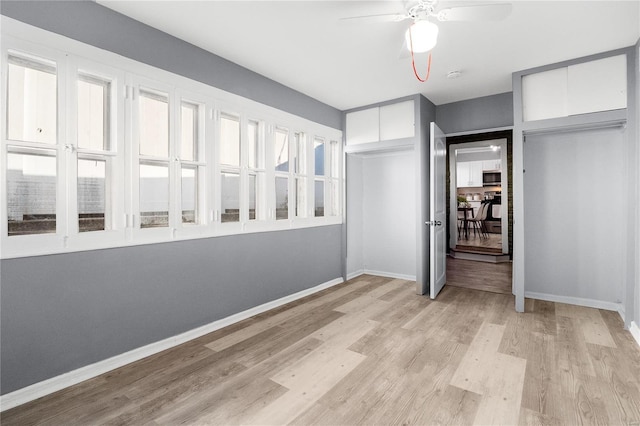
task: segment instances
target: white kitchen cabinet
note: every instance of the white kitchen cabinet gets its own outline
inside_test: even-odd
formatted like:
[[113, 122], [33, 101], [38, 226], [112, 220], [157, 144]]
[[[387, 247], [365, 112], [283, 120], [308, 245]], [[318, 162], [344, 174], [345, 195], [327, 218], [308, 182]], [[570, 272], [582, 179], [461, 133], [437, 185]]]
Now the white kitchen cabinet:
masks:
[[482, 174], [483, 170], [483, 161], [471, 161], [469, 162], [459, 162], [456, 166], [456, 183], [457, 187], [483, 187], [483, 178]]
[[494, 171], [501, 170], [501, 162], [498, 158], [494, 160], [488, 160], [482, 161], [482, 170], [485, 171]]

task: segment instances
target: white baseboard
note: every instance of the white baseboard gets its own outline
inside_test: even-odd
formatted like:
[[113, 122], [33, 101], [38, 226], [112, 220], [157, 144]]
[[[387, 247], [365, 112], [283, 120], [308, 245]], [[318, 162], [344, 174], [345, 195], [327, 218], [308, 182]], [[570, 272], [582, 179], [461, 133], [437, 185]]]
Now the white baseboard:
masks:
[[415, 281], [417, 276], [413, 275], [400, 274], [389, 272], [372, 270], [364, 269], [363, 272], [365, 274], [375, 275], [383, 277], [393, 278], [397, 279], [401, 279], [409, 281]]
[[632, 320], [629, 330], [634, 338], [640, 347], [640, 328], [636, 322]]
[[253, 316], [344, 282], [343, 278], [337, 278], [319, 285], [281, 298], [249, 309], [180, 334], [124, 353], [34, 384], [7, 394], [0, 396], [0, 412], [4, 411], [105, 373], [207, 334]]
[[354, 272], [348, 273], [346, 278], [349, 280], [353, 279], [365, 273], [363, 269], [362, 269]]
[[525, 292], [525, 297], [535, 299], [548, 301], [582, 306], [613, 311], [618, 312], [622, 317], [624, 312], [622, 304], [613, 302], [609, 302], [592, 299], [581, 298], [533, 292]]

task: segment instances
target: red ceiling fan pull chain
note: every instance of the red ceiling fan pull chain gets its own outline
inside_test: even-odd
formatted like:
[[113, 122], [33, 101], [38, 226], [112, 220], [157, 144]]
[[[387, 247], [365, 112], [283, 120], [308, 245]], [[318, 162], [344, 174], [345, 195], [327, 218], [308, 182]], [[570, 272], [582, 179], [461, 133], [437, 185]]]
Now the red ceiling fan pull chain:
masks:
[[431, 52], [429, 52], [428, 63], [427, 73], [425, 78], [423, 79], [420, 77], [417, 71], [415, 63], [415, 59], [414, 55], [412, 39], [411, 31], [409, 31], [410, 48], [412, 61], [412, 65], [415, 77], [421, 82], [426, 82], [429, 78], [430, 74], [431, 62], [432, 57]]

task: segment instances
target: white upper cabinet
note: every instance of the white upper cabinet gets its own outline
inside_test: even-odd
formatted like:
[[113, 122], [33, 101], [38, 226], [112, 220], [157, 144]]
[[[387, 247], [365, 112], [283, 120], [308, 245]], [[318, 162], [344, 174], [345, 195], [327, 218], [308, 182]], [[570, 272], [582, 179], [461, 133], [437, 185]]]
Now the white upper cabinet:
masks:
[[494, 160], [488, 160], [482, 161], [482, 170], [485, 171], [494, 171], [501, 170], [501, 161], [500, 159], [496, 159]]
[[523, 76], [522, 81], [523, 113], [523, 121], [529, 121], [570, 116], [574, 115], [627, 108], [627, 90], [626, 55], [619, 55], [606, 58]]
[[371, 108], [368, 109], [357, 111], [346, 114], [346, 136], [347, 144], [353, 145], [380, 141], [379, 122], [379, 108]]
[[410, 100], [393, 104], [356, 111], [346, 114], [346, 141], [347, 145], [355, 145], [367, 143], [408, 138], [415, 136], [415, 118], [414, 101]]
[[414, 101], [407, 101], [380, 107], [380, 141], [413, 137], [415, 135], [414, 116]]
[[627, 100], [626, 55], [619, 55], [603, 59], [575, 65], [568, 67], [568, 115], [574, 115], [593, 112], [627, 108]]
[[523, 114], [523, 121], [529, 121], [560, 117], [564, 117], [568, 115], [567, 100], [567, 67], [552, 70], [524, 76], [522, 80]]
[[458, 162], [456, 165], [456, 185], [458, 188], [463, 187], [483, 187], [483, 178], [482, 174], [483, 170], [483, 161], [471, 161], [469, 162]]

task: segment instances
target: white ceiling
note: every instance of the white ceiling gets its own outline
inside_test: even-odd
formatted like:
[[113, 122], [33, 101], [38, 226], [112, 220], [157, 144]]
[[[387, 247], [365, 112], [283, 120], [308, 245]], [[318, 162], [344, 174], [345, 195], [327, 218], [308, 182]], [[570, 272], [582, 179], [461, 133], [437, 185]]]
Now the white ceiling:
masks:
[[[640, 38], [640, 0], [614, 1], [536, 1], [514, 0], [512, 13], [506, 20], [497, 22], [441, 22], [437, 47], [433, 49], [431, 75], [427, 83], [420, 83], [413, 75], [410, 57], [399, 58], [405, 31], [411, 21], [384, 23], [343, 23], [340, 18], [363, 15], [404, 12], [403, 1], [130, 1], [97, 0], [100, 4], [182, 39], [252, 70], [341, 110], [420, 93], [438, 105], [455, 101], [511, 91], [511, 72], [632, 45]], [[497, 0], [457, 2], [441, 0], [438, 8], [459, 4], [496, 2]], [[424, 76], [427, 64], [426, 55], [416, 56], [418, 72]], [[463, 76], [453, 80], [446, 79], [446, 73], [453, 70], [460, 70]]]

